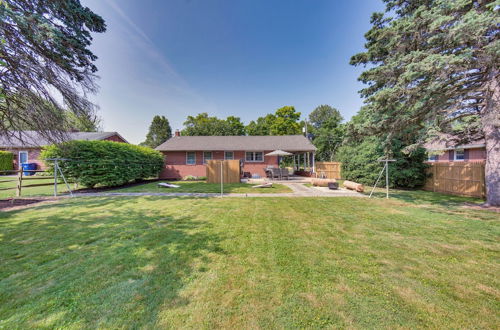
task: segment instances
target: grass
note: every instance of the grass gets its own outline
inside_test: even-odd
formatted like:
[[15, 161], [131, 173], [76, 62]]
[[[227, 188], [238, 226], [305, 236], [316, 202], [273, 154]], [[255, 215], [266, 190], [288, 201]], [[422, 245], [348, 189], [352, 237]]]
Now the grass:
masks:
[[[36, 177], [41, 179], [34, 180], [28, 179], [23, 181], [22, 195], [23, 197], [42, 196], [50, 196], [54, 194], [54, 187], [53, 185], [54, 181], [53, 177], [49, 176], [45, 177]], [[0, 176], [0, 188], [12, 188], [9, 190], [0, 190], [0, 199], [10, 198], [16, 196], [17, 176]], [[64, 193], [68, 191], [62, 179], [61, 182], [58, 182], [58, 193]], [[50, 183], [53, 184], [49, 186], [33, 187], [24, 187], [28, 185], [39, 184], [44, 183]], [[72, 183], [69, 187], [73, 188]], [[32, 178], [36, 176], [32, 176], [28, 178]], [[7, 182], [5, 181], [10, 180]]]
[[[178, 181], [172, 182], [181, 186], [180, 188], [171, 189], [167, 188], [161, 188], [157, 185], [160, 181], [152, 182], [123, 188], [117, 187], [114, 191], [125, 192], [175, 192], [198, 193], [220, 193], [220, 184], [209, 184], [203, 181]], [[40, 180], [23, 180], [22, 197], [51, 196], [54, 194], [53, 177], [44, 177]], [[285, 185], [274, 183], [272, 188], [258, 189], [252, 188], [253, 184], [238, 183], [234, 184], [224, 184], [224, 193], [288, 193], [293, 191]], [[0, 182], [0, 188], [12, 188], [9, 190], [0, 190], [0, 199], [10, 198], [16, 196], [17, 176], [1, 176], [0, 180], [11, 180], [7, 182]], [[67, 193], [68, 191], [63, 181], [58, 183], [58, 191], [60, 194]], [[41, 183], [53, 183], [49, 186], [35, 187], [24, 187], [31, 184], [38, 184]], [[74, 184], [70, 184], [70, 188], [74, 188]]]
[[[484, 200], [478, 198], [461, 196], [443, 194], [441, 193], [419, 190], [389, 189], [389, 196], [390, 198], [415, 204], [429, 206], [434, 205], [438, 205], [441, 207], [453, 207], [462, 205], [465, 203], [479, 204], [484, 203]], [[386, 198], [386, 192], [385, 188], [376, 188], [373, 194], [373, 197], [382, 198]], [[365, 194], [369, 195], [371, 191], [372, 187], [365, 187]]]
[[[484, 203], [484, 200], [477, 198], [444, 194], [440, 193], [421, 190], [398, 189], [390, 188], [389, 192], [389, 196], [391, 199], [417, 204], [421, 206], [436, 206], [448, 208], [462, 205], [465, 203], [479, 204]], [[386, 198], [386, 188], [375, 188], [373, 195], [374, 198]], [[364, 195], [369, 195], [373, 187], [365, 185]], [[342, 184], [344, 180], [335, 180], [339, 183], [339, 187], [343, 188]], [[306, 183], [305, 186], [309, 187], [313, 187], [313, 184]]]
[[[118, 188], [116, 192], [148, 192], [152, 193], [167, 192], [198, 193], [220, 193], [220, 184], [216, 183], [207, 183], [204, 181], [171, 181], [169, 182], [181, 186], [178, 188], [166, 188], [157, 186], [159, 182], [167, 182], [165, 181], [160, 181], [123, 188]], [[252, 188], [256, 184], [238, 183], [233, 183], [229, 184], [224, 184], [223, 193], [288, 193], [293, 191], [285, 185], [273, 183], [273, 187], [260, 189]]]
[[499, 234], [500, 230], [498, 213], [465, 209], [457, 205], [433, 203], [434, 197], [425, 198], [426, 204], [396, 200], [349, 198], [170, 198], [150, 197], [77, 198], [23, 210], [0, 213], [0, 328], [317, 328], [321, 327], [382, 328], [496, 328], [500, 322]]

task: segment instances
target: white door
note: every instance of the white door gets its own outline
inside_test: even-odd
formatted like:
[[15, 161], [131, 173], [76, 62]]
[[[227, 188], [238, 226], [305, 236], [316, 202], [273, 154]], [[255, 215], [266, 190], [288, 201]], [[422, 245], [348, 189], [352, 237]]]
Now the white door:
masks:
[[28, 161], [28, 152], [26, 151], [20, 151], [19, 154], [19, 167], [21, 167], [21, 164], [29, 162]]

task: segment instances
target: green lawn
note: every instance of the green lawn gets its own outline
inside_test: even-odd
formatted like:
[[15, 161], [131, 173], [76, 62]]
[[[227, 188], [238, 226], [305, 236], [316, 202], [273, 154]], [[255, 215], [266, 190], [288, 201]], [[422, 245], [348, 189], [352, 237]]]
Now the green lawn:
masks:
[[[35, 180], [27, 179], [23, 181], [22, 197], [41, 196], [50, 196], [54, 194], [54, 187], [53, 185], [54, 181], [53, 177], [43, 177], [43, 179], [37, 179]], [[0, 184], [0, 188], [14, 188], [10, 190], [0, 190], [0, 199], [3, 199], [16, 196], [17, 176], [0, 176]], [[58, 193], [65, 193], [68, 191], [62, 179], [58, 184]], [[35, 184], [40, 184], [43, 183], [48, 183], [53, 184], [49, 186], [35, 187], [26, 187], [24, 186]], [[69, 187], [73, 188], [72, 183]], [[36, 176], [32, 176], [28, 178], [32, 178]], [[7, 182], [7, 180], [11, 180]]]
[[[438, 205], [441, 207], [452, 207], [466, 203], [470, 203], [479, 204], [484, 203], [484, 200], [478, 198], [461, 196], [430, 192], [422, 190], [413, 190], [393, 189], [389, 189], [389, 196], [390, 198], [415, 204], [427, 206], [434, 206]], [[385, 188], [376, 188], [372, 196], [376, 198], [386, 198], [386, 192]], [[373, 187], [365, 187], [365, 194], [369, 195]]]
[[[220, 184], [215, 184], [207, 183], [204, 181], [168, 181], [170, 183], [181, 186], [178, 188], [166, 188], [157, 186], [159, 182], [167, 182], [167, 181], [158, 181], [125, 188], [117, 188], [116, 192], [149, 192], [153, 193], [166, 192], [199, 193], [220, 193]], [[260, 189], [251, 187], [256, 185], [254, 184], [238, 183], [233, 183], [231, 184], [224, 184], [223, 189], [224, 193], [289, 193], [293, 191], [285, 185], [273, 183], [273, 188], [264, 188]]]
[[77, 198], [23, 210], [0, 213], [0, 328], [254, 328], [308, 328], [329, 327], [372, 328], [496, 328], [500, 322], [500, 230], [498, 213], [465, 209], [457, 204], [442, 204], [430, 198], [423, 205], [396, 200], [349, 198], [171, 198], [149, 197]]

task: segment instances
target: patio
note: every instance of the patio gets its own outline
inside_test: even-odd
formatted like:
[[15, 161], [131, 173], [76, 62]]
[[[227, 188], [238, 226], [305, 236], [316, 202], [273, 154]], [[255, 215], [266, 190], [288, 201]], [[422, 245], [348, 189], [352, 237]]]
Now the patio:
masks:
[[[271, 180], [267, 178], [249, 179], [248, 183], [253, 184], [275, 183], [284, 185], [288, 187], [293, 190], [293, 193], [283, 194], [284, 195], [299, 197], [368, 197], [361, 193], [351, 190], [340, 187], [336, 190], [332, 190], [327, 187], [323, 187], [307, 186], [305, 184], [311, 184], [311, 179], [306, 177], [296, 176], [292, 176], [287, 180]], [[277, 196], [274, 193], [273, 196]]]

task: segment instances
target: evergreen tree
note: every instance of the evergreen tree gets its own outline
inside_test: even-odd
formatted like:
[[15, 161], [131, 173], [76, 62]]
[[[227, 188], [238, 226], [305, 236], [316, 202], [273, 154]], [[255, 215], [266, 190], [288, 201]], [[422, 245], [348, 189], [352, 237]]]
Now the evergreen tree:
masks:
[[38, 131], [46, 138], [55, 142], [62, 140], [67, 126], [65, 112], [69, 108], [78, 118], [91, 117], [95, 109], [94, 105], [85, 98], [85, 94], [97, 90], [94, 82], [97, 69], [94, 62], [97, 58], [90, 50], [92, 32], [102, 33], [107, 29], [104, 20], [88, 8], [81, 5], [80, 0], [51, 1], [41, 0], [1, 0], [0, 5], [0, 113], [2, 117], [0, 124], [0, 134], [8, 135], [8, 130], [18, 130], [21, 126]]
[[368, 133], [386, 134], [388, 143], [392, 142], [392, 137], [412, 127], [411, 135], [419, 134], [422, 138], [417, 142], [422, 143], [429, 129], [447, 127], [452, 122], [468, 116], [479, 116], [482, 133], [485, 137], [487, 154], [486, 169], [487, 203], [500, 206], [500, 88], [499, 84], [500, 42], [500, 6], [496, 0], [384, 0], [386, 7], [385, 13], [374, 13], [371, 20], [372, 28], [366, 34], [366, 51], [352, 57], [351, 64], [370, 66], [360, 75], [360, 80], [369, 85], [360, 92], [366, 99], [370, 121]]
[[150, 147], [151, 148], [155, 148], [167, 140], [172, 136], [172, 131], [168, 119], [164, 116], [155, 115], [153, 119], [151, 124], [145, 141], [141, 145]]

